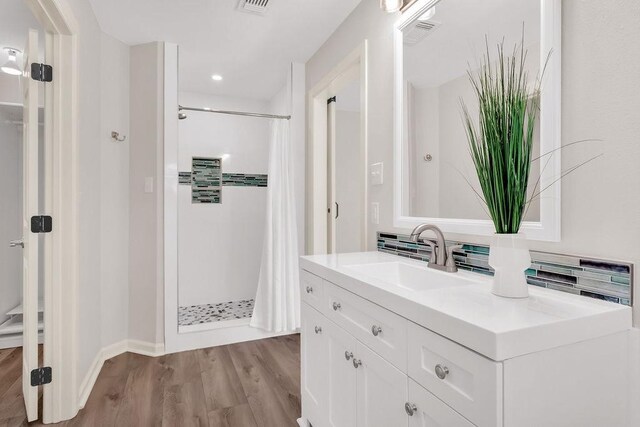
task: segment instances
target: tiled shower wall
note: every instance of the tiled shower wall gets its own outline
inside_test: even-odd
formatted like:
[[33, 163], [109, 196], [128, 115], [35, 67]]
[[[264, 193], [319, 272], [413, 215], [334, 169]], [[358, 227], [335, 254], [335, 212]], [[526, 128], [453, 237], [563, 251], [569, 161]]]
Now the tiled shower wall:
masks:
[[[609, 301], [626, 305], [632, 305], [633, 273], [633, 264], [607, 260], [600, 260], [582, 257], [531, 251], [532, 265], [526, 272], [528, 284]], [[378, 232], [377, 246], [380, 251], [423, 261], [428, 261], [431, 255], [430, 245], [412, 242], [407, 235]], [[454, 251], [454, 258], [459, 268], [487, 275], [493, 275], [493, 271], [488, 263], [489, 250], [488, 246], [458, 242], [447, 242], [447, 245], [463, 245], [462, 249]]]

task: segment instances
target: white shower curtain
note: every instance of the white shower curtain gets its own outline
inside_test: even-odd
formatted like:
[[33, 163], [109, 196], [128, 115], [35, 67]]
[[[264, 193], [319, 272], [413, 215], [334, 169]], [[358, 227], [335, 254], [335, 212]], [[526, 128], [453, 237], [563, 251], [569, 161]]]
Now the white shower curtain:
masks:
[[290, 129], [288, 120], [274, 120], [271, 125], [270, 157], [268, 172], [267, 209], [264, 242], [259, 281], [253, 314], [251, 320], [251, 326], [273, 332], [293, 331], [300, 328], [300, 301], [298, 259], [298, 246], [294, 188], [293, 165], [290, 143]]

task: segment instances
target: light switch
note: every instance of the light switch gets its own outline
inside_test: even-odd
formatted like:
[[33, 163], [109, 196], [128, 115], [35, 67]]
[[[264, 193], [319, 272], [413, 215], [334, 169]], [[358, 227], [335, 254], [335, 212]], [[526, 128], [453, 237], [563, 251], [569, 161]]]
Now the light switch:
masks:
[[380, 162], [379, 163], [375, 163], [370, 165], [370, 181], [371, 185], [382, 185], [383, 183], [383, 164], [384, 163]]
[[371, 205], [371, 223], [375, 225], [379, 225], [379, 203], [374, 201]]
[[154, 189], [154, 178], [152, 177], [145, 177], [144, 186], [144, 192], [147, 193], [153, 193]]

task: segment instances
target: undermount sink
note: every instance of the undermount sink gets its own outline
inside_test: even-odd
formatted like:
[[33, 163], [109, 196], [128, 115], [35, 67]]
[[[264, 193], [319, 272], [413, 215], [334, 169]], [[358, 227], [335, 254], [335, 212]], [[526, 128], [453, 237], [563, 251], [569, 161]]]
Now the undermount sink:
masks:
[[432, 290], [440, 288], [470, 285], [478, 282], [466, 277], [462, 277], [458, 274], [441, 272], [436, 270], [428, 269], [425, 263], [424, 268], [401, 262], [386, 262], [384, 263], [376, 263], [360, 264], [345, 266], [345, 268], [357, 273], [403, 288], [416, 291], [421, 291]]

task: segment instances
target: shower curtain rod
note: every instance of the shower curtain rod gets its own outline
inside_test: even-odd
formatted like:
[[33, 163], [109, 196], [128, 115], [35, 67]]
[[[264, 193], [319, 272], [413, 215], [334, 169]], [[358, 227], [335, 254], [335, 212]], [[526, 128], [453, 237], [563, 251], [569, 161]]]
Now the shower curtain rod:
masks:
[[179, 111], [185, 110], [186, 111], [194, 111], [203, 112], [224, 114], [245, 116], [266, 118], [279, 119], [290, 120], [291, 116], [277, 115], [268, 114], [236, 111], [216, 110], [211, 109], [190, 107], [186, 107], [179, 105]]

